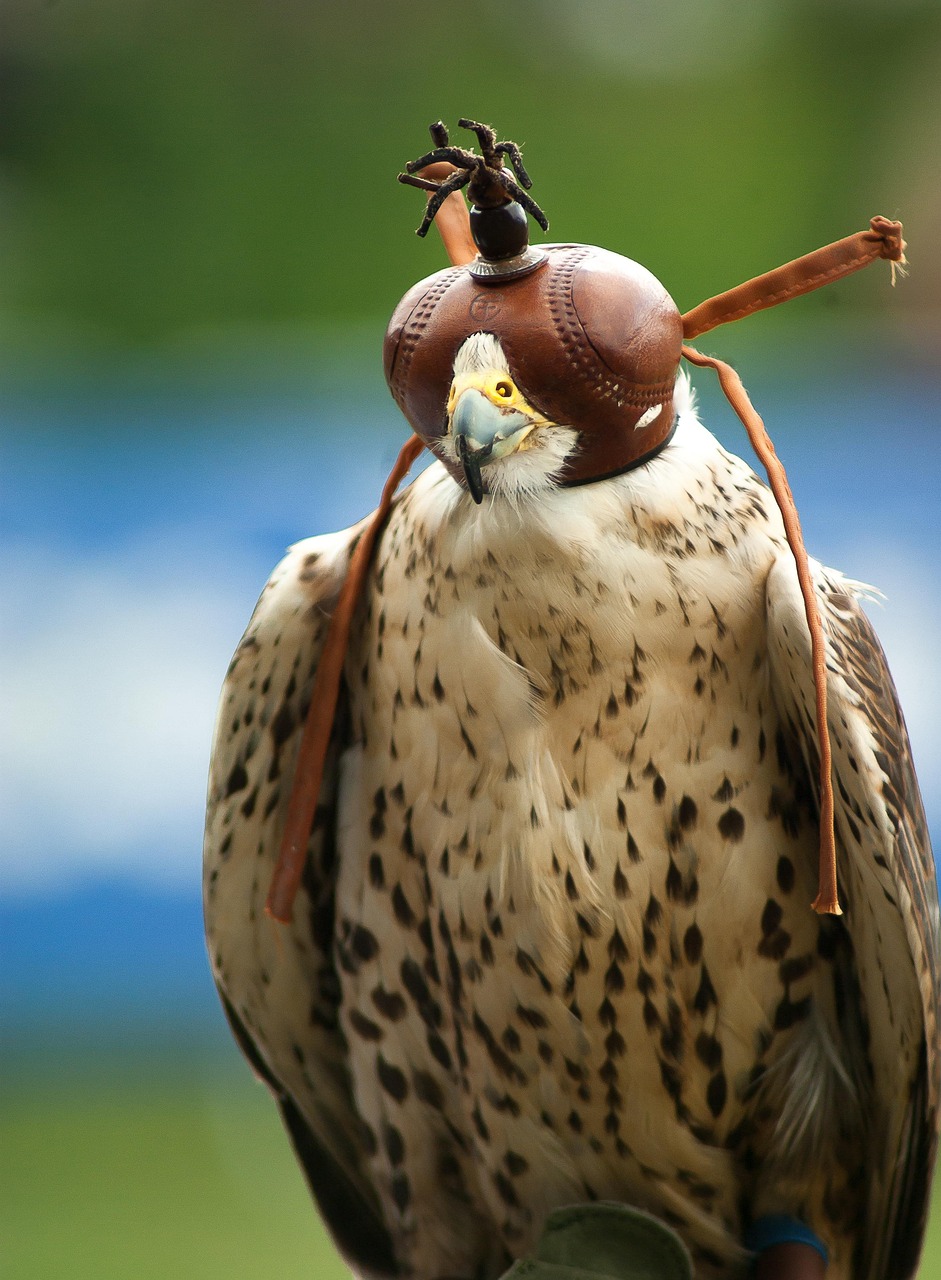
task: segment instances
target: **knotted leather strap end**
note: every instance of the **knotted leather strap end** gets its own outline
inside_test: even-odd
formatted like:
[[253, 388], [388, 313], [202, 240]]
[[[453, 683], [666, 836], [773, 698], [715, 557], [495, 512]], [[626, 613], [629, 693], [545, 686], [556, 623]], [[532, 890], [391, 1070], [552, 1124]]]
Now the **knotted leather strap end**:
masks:
[[731, 322], [812, 291], [854, 272], [881, 258], [892, 263], [894, 285], [896, 269], [905, 263], [905, 243], [900, 222], [877, 216], [871, 219], [869, 229], [844, 238], [755, 278], [704, 302], [683, 316], [683, 337], [688, 341], [720, 325]]

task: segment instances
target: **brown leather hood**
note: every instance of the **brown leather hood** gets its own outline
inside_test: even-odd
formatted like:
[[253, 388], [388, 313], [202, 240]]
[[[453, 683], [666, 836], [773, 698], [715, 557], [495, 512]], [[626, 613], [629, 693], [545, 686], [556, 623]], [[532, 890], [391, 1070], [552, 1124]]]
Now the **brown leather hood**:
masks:
[[[495, 335], [502, 344], [513, 377], [525, 397], [551, 421], [580, 431], [580, 448], [562, 476], [563, 483], [579, 484], [624, 470], [652, 453], [668, 438], [674, 422], [673, 391], [683, 344], [683, 319], [669, 294], [648, 270], [623, 256], [590, 245], [541, 245], [547, 260], [528, 275], [490, 282], [475, 277], [465, 265], [438, 272], [414, 286], [396, 307], [384, 341], [384, 372], [393, 395], [417, 435], [433, 450], [447, 429], [447, 403], [456, 353], [467, 337], [480, 331]], [[634, 429], [641, 416], [657, 405], [661, 410], [644, 428]], [[449, 467], [457, 482], [466, 484], [460, 467]]]

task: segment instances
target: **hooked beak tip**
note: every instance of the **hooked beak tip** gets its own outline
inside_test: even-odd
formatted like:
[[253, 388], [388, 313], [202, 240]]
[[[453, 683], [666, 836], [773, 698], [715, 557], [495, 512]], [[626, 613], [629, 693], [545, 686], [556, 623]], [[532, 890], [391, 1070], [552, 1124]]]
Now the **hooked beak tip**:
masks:
[[462, 466], [468, 489], [475, 503], [480, 506], [483, 498], [483, 486], [480, 465], [481, 461], [480, 453], [489, 454], [489, 449], [485, 451], [473, 452], [469, 449], [465, 435], [456, 435], [455, 440], [455, 448]]

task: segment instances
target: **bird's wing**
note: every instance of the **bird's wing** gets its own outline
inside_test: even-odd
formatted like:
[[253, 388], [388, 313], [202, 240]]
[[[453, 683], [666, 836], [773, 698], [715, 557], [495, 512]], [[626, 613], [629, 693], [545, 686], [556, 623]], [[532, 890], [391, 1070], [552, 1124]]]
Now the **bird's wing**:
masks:
[[336, 788], [339, 757], [347, 740], [345, 704], [341, 695], [310, 840], [306, 870], [289, 925], [280, 925], [265, 915], [264, 904], [278, 852], [310, 690], [334, 606], [360, 526], [339, 534], [309, 539], [294, 546], [267, 583], [230, 667], [221, 696], [212, 754], [204, 858], [204, 911], [211, 965], [233, 1033], [254, 1068], [273, 1092], [312, 1191], [340, 1249], [363, 1276], [397, 1275], [390, 1241], [366, 1167], [372, 1137], [355, 1109], [338, 1015], [339, 991], [333, 944]]
[[[827, 641], [829, 723], [832, 748], [840, 895], [860, 986], [860, 1001], [872, 1070], [872, 1116], [868, 1256], [859, 1274], [906, 1277], [914, 1273], [923, 1237], [937, 1137], [939, 1093], [941, 1089], [939, 912], [934, 862], [905, 723], [881, 646], [857, 600], [855, 586], [832, 571], [814, 565], [815, 586]], [[782, 555], [769, 574], [767, 593], [769, 649], [775, 698], [799, 743], [811, 778], [817, 778], [817, 746], [809, 634], [792, 560]]]

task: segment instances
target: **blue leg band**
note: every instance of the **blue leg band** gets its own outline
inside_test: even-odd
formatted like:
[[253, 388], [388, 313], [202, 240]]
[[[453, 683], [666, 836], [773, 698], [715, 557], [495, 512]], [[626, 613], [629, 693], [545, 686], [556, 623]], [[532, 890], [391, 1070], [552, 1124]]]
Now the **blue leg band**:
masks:
[[745, 1233], [743, 1242], [746, 1248], [753, 1252], [760, 1254], [777, 1245], [788, 1243], [800, 1243], [810, 1246], [818, 1252], [826, 1264], [828, 1260], [828, 1250], [821, 1240], [806, 1224], [795, 1218], [782, 1214], [763, 1216], [752, 1223]]

